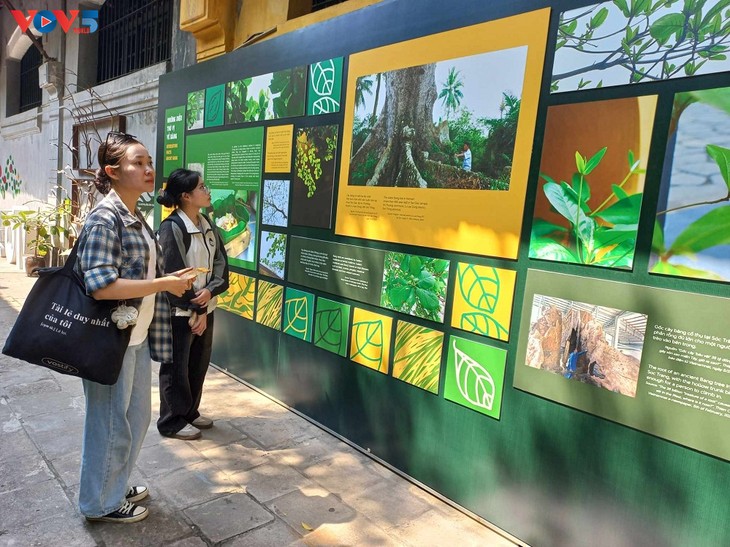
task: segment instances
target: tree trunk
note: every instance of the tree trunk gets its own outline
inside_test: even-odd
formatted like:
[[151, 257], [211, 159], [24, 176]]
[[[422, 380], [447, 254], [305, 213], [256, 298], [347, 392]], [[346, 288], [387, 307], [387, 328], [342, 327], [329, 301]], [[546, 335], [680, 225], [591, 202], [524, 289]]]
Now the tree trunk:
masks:
[[367, 139], [353, 157], [351, 163], [351, 171], [355, 169], [373, 153], [377, 153], [379, 160], [371, 178], [367, 181], [366, 185], [425, 187], [426, 183], [420, 173], [419, 164], [423, 159], [423, 152], [429, 152], [434, 143], [439, 143], [437, 130], [433, 122], [433, 108], [437, 97], [435, 75], [435, 64], [430, 64], [384, 73], [386, 99], [385, 104]]

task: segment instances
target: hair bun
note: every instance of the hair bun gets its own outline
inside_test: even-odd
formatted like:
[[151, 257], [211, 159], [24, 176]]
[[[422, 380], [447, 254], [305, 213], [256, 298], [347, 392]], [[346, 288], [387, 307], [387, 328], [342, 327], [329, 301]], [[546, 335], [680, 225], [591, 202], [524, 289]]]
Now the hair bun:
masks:
[[165, 189], [161, 189], [156, 197], [156, 201], [160, 204], [166, 207], [170, 207], [174, 204], [174, 200], [172, 196]]
[[95, 173], [95, 177], [94, 182], [96, 188], [100, 193], [104, 195], [108, 194], [111, 189], [111, 180], [103, 168], [98, 168]]

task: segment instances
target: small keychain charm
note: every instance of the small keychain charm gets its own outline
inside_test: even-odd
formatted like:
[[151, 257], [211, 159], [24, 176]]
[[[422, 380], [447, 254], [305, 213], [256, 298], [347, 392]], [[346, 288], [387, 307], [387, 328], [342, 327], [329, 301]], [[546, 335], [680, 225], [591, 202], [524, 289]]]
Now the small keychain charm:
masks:
[[138, 311], [135, 307], [127, 306], [125, 302], [121, 302], [112, 312], [111, 319], [121, 331], [125, 329], [129, 326], [136, 324], [138, 316]]

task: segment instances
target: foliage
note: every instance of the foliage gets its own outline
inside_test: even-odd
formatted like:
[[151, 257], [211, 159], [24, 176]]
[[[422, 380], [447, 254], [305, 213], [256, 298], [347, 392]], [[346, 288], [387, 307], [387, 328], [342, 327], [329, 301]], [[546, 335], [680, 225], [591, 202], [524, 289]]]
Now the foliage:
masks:
[[34, 210], [23, 210], [11, 213], [1, 213], [0, 217], [4, 226], [14, 229], [22, 228], [32, 239], [26, 243], [33, 249], [33, 257], [39, 257], [44, 256], [54, 248], [53, 236], [64, 236], [68, 231], [66, 227], [71, 217], [71, 203], [70, 199], [65, 199], [57, 206], [53, 207], [43, 203]]
[[443, 321], [443, 315], [448, 277], [449, 261], [394, 252], [388, 252], [385, 257], [383, 286], [381, 300], [381, 305], [393, 310], [439, 322]]
[[193, 128], [196, 122], [202, 115], [204, 108], [204, 98], [205, 90], [201, 90], [189, 93], [188, 92], [186, 115], [186, 125], [187, 129]]
[[296, 67], [294, 68], [273, 73], [271, 82], [269, 88], [271, 92], [274, 118], [282, 118], [303, 115], [305, 107], [306, 83], [306, 67]]
[[[652, 267], [652, 272], [661, 274], [692, 277], [711, 279], [721, 279], [718, 275], [712, 272], [696, 269], [671, 261], [672, 257], [679, 256], [691, 256], [715, 246], [730, 244], [730, 204], [712, 209], [686, 227], [676, 238], [670, 246], [666, 247], [663, 229], [659, 222], [655, 223], [652, 245], [652, 250], [658, 257], [658, 262]], [[682, 209], [724, 202], [730, 202], [730, 149], [710, 144], [706, 148], [708, 154], [717, 163], [721, 175], [728, 189], [726, 196], [711, 202], [700, 202], [686, 205], [658, 213], [657, 217]]]
[[452, 113], [456, 111], [460, 105], [463, 94], [462, 90], [464, 83], [460, 72], [452, 66], [449, 71], [445, 82], [442, 83], [442, 88], [438, 96], [445, 108], [446, 118], [448, 121]]
[[566, 181], [556, 182], [546, 174], [540, 174], [547, 181], [543, 188], [543, 192], [554, 209], [569, 222], [570, 229], [537, 218], [533, 224], [529, 256], [536, 258], [609, 267], [623, 267], [628, 268], [632, 267], [642, 197], [642, 193], [628, 194], [622, 188], [632, 175], [643, 173], [639, 166], [640, 160], [636, 159], [632, 151], [628, 151], [628, 172], [620, 183], [612, 185], [612, 192], [593, 210], [588, 203], [591, 197], [591, 188], [587, 177], [601, 162], [607, 150], [605, 146], [589, 159], [575, 152], [576, 170], [569, 185]]
[[[356, 79], [355, 94], [355, 109], [365, 106], [365, 95], [372, 95], [372, 86], [374, 82], [371, 76], [363, 76]], [[358, 148], [352, 148], [355, 150]]]
[[286, 235], [269, 231], [266, 235], [266, 241], [270, 242], [270, 246], [266, 255], [266, 256], [260, 258], [260, 262], [283, 278], [285, 264], [286, 242]]
[[[718, 0], [714, 2], [705, 0], [614, 0], [595, 5], [575, 16], [565, 17], [566, 13], [561, 13], [556, 46], [556, 53], [562, 48], [571, 49], [591, 57], [582, 68], [561, 74], [553, 74], [552, 90], [557, 92], [561, 79], [597, 70], [621, 67], [627, 72], [627, 83], [695, 75], [702, 66], [709, 62], [725, 61], [730, 39], [730, 20], [727, 13], [730, 0]], [[626, 18], [626, 25], [617, 32], [600, 31], [612, 12], [617, 10]], [[578, 89], [591, 85], [593, 81], [580, 79]], [[594, 87], [601, 87], [604, 82], [598, 81]], [[581, 21], [586, 23], [579, 28]]]
[[302, 128], [298, 130], [296, 141], [296, 157], [295, 161], [296, 175], [307, 187], [307, 197], [311, 198], [317, 190], [316, 184], [323, 174], [323, 163], [334, 162], [337, 144], [337, 126], [318, 126], [316, 127]]
[[486, 141], [484, 153], [480, 160], [478, 170], [493, 179], [505, 182], [509, 185], [513, 157], [521, 102], [519, 98], [507, 92], [503, 92], [499, 118], [483, 118], [479, 121], [489, 129], [489, 134]]

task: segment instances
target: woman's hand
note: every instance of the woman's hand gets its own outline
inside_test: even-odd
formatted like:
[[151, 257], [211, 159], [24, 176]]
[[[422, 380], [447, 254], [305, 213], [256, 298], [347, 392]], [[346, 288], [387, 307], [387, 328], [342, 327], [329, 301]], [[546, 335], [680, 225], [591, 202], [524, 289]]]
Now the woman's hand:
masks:
[[207, 327], [207, 313], [203, 312], [203, 313], [199, 314], [191, 326], [191, 330], [192, 334], [200, 336], [203, 334]]
[[175, 275], [169, 275], [161, 278], [164, 284], [165, 290], [178, 297], [180, 297], [188, 290], [192, 287], [193, 278], [179, 277]]
[[211, 292], [206, 287], [197, 291], [195, 298], [191, 299], [191, 303], [201, 307], [205, 307], [208, 303], [212, 296]]

